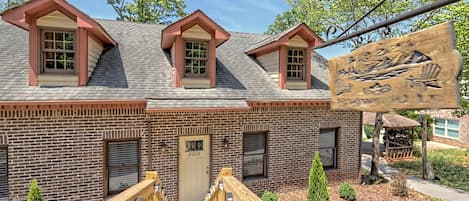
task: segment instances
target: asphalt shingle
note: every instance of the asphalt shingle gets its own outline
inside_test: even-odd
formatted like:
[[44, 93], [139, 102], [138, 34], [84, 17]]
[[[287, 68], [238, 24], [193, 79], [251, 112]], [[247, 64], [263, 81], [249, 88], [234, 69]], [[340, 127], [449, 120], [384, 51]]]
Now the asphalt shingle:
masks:
[[[174, 70], [170, 63], [170, 55], [161, 48], [161, 30], [166, 26], [160, 25], [135, 23], [107, 20], [97, 20], [118, 43], [118, 45], [107, 50], [103, 53], [86, 87], [28, 87], [28, 32], [5, 22], [0, 20], [0, 101], [62, 100], [117, 100], [142, 99], [169, 100], [161, 105], [169, 108], [171, 103], [175, 105], [182, 100], [207, 100], [203, 104], [224, 105], [238, 107], [240, 101], [222, 102], [222, 100], [260, 100], [264, 101], [275, 100], [324, 100], [330, 98], [327, 82], [328, 78], [327, 60], [314, 52], [313, 58], [312, 81], [312, 90], [281, 90], [271, 77], [263, 69], [254, 58], [245, 54], [246, 49], [273, 36], [247, 33], [230, 32], [231, 38], [217, 49], [217, 87], [210, 89], [192, 89], [176, 88], [174, 82]], [[183, 106], [197, 105], [202, 103], [195, 101], [186, 101]]]

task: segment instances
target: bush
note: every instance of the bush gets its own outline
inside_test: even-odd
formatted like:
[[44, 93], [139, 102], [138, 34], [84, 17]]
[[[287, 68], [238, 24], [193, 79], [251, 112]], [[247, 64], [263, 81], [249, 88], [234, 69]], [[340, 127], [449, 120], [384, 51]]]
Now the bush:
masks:
[[40, 192], [36, 179], [33, 179], [30, 185], [29, 192], [27, 196], [27, 201], [43, 201], [43, 198]]
[[327, 188], [328, 183], [327, 182], [327, 178], [324, 171], [322, 163], [320, 159], [319, 154], [318, 152], [315, 152], [313, 161], [312, 162], [312, 166], [310, 170], [309, 177], [309, 181], [308, 196], [307, 194], [308, 201], [327, 201], [329, 200], [329, 196]]
[[263, 201], [278, 201], [278, 196], [274, 193], [266, 190], [266, 192], [265, 190], [261, 198], [262, 200]]
[[375, 126], [365, 125], [364, 126], [364, 130], [367, 138], [370, 139], [373, 137], [374, 127]]
[[348, 201], [355, 201], [356, 199], [356, 193], [352, 186], [349, 182], [344, 182], [340, 185], [339, 192], [340, 197]]
[[392, 190], [394, 195], [402, 197], [406, 197], [408, 195], [407, 182], [407, 177], [405, 174], [399, 173], [397, 174], [393, 174], [392, 177], [393, 181], [392, 181], [391, 185], [393, 189]]

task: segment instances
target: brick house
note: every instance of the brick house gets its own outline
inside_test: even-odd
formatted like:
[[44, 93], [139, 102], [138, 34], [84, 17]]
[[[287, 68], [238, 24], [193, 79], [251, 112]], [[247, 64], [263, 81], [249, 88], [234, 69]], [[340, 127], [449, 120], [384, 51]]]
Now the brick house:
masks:
[[433, 141], [435, 141], [456, 146], [469, 148], [469, 116], [466, 115], [460, 118], [454, 115], [453, 114], [454, 110], [429, 110], [424, 112], [430, 115], [434, 118], [435, 122], [433, 126]]
[[352, 111], [330, 111], [327, 60], [310, 50], [323, 41], [303, 23], [275, 36], [248, 33], [228, 32], [199, 10], [168, 26], [93, 19], [63, 0], [35, 0], [4, 12], [0, 26], [0, 200], [25, 200], [30, 181], [37, 179], [46, 200], [102, 200], [137, 183], [148, 169], [158, 171], [169, 200], [200, 200], [222, 167], [232, 167], [234, 176], [257, 194], [269, 189], [276, 191], [306, 184], [313, 153], [319, 150], [330, 182], [357, 179], [360, 165], [361, 113]]

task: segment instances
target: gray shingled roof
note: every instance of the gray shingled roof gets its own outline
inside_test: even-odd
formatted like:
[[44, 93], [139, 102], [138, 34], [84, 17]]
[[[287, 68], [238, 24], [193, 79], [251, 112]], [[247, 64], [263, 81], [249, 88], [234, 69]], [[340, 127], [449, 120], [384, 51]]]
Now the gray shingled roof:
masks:
[[[174, 82], [174, 70], [170, 63], [169, 54], [160, 47], [162, 25], [145, 24], [105, 20], [97, 20], [111, 35], [120, 44], [108, 50], [102, 56], [86, 87], [28, 87], [28, 32], [17, 27], [0, 20], [0, 101], [57, 100], [116, 100], [139, 99], [172, 100], [205, 100], [215, 102], [219, 100], [300, 100], [318, 99], [322, 100], [330, 98], [327, 84], [328, 77], [327, 68], [327, 60], [317, 54], [313, 55], [312, 83], [313, 89], [307, 90], [281, 90], [271, 77], [263, 69], [254, 58], [246, 55], [244, 51], [253, 45], [271, 36], [246, 33], [230, 32], [231, 38], [217, 49], [217, 87], [210, 89], [190, 89], [176, 88]], [[154, 105], [164, 107], [171, 107], [170, 103], [175, 102], [168, 102]], [[239, 102], [235, 101], [233, 106], [238, 106]]]
[[298, 23], [297, 25], [290, 27], [290, 28], [283, 31], [274, 35], [271, 35], [262, 40], [257, 42], [248, 48], [247, 49], [245, 52], [251, 51], [266, 45], [277, 41], [285, 35], [294, 30], [298, 27], [302, 25], [302, 23]]

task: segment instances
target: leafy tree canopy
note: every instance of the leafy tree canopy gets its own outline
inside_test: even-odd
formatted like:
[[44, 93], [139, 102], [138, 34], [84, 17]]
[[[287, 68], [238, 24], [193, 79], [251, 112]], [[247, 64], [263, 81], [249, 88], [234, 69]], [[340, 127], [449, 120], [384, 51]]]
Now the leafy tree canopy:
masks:
[[[469, 0], [464, 0], [455, 4], [431, 11], [404, 21], [394, 24], [390, 26], [390, 33], [386, 34], [383, 29], [363, 35], [360, 40], [350, 40], [342, 43], [343, 46], [355, 49], [365, 44], [379, 40], [384, 38], [395, 37], [453, 19], [455, 28], [457, 41], [457, 49], [461, 53], [464, 65], [461, 77], [461, 103], [462, 109], [455, 113], [459, 116], [469, 114], [469, 39]], [[326, 35], [327, 28], [331, 26], [341, 27], [343, 29], [351, 25], [381, 1], [378, 0], [286, 0], [291, 8], [287, 11], [278, 15], [273, 24], [270, 25], [266, 33], [271, 34], [278, 33], [298, 23], [304, 22], [320, 35]], [[410, 1], [392, 0], [387, 0], [373, 12], [350, 30], [350, 33], [389, 19], [404, 12], [412, 10], [436, 1], [434, 0], [414, 0]], [[337, 34], [342, 32], [342, 30], [338, 30]]]
[[183, 0], [121, 0], [106, 0], [111, 5], [118, 15], [117, 19], [119, 20], [135, 22], [151, 23], [168, 24], [172, 22], [175, 19], [186, 15], [185, 11], [184, 13], [185, 4]]
[[8, 9], [21, 4], [27, 1], [28, 0], [0, 0], [0, 12], [2, 12]]

